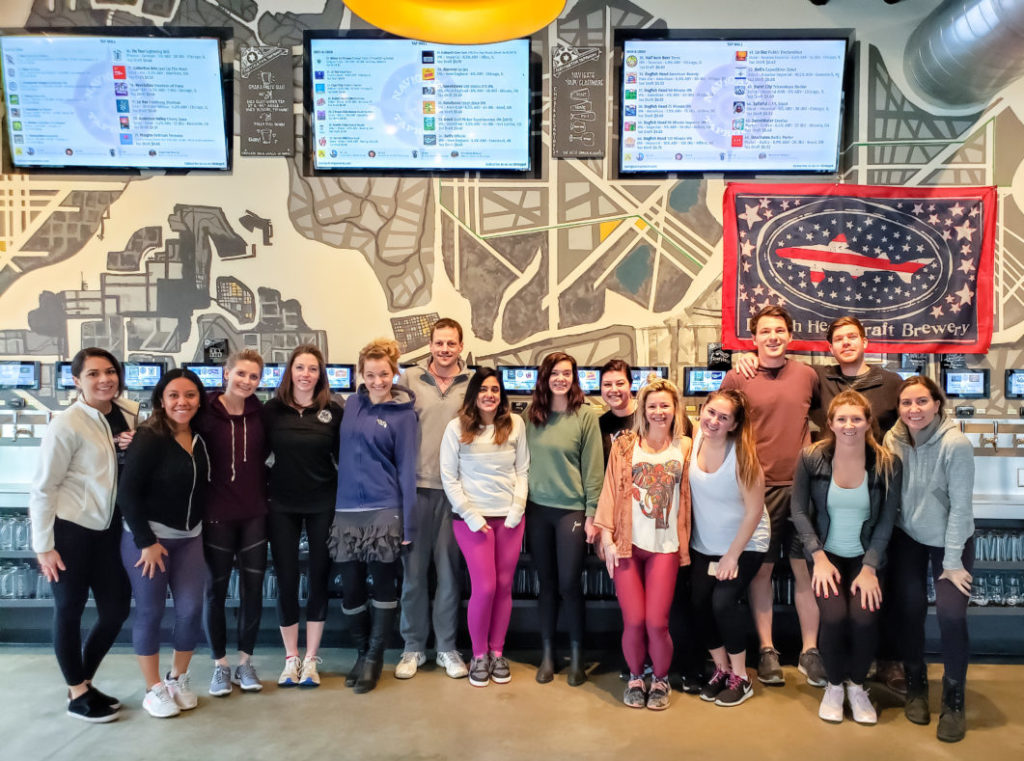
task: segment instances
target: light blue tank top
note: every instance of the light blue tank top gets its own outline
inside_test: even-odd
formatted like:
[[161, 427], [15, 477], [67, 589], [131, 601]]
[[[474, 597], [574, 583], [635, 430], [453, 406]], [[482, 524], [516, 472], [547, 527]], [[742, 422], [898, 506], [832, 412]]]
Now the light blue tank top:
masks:
[[868, 490], [868, 477], [866, 471], [860, 486], [849, 489], [838, 486], [833, 479], [830, 484], [827, 499], [827, 507], [830, 518], [829, 531], [823, 546], [826, 551], [841, 557], [856, 557], [865, 553], [861, 540], [861, 530], [870, 513], [870, 498]]

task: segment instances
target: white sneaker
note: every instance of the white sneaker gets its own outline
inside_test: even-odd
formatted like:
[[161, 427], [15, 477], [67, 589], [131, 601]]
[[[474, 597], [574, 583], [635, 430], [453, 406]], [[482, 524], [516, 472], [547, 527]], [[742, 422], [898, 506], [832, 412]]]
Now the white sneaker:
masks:
[[286, 657], [285, 666], [280, 675], [278, 681], [279, 686], [290, 687], [298, 685], [301, 679], [301, 661], [297, 655]]
[[178, 707], [182, 710], [190, 710], [197, 707], [198, 701], [196, 694], [190, 688], [190, 672], [181, 674], [176, 678], [170, 678], [169, 672], [164, 682], [168, 692]]
[[875, 708], [871, 702], [867, 691], [862, 685], [858, 685], [848, 682], [846, 686], [846, 696], [851, 708], [852, 715], [855, 722], [862, 724], [873, 725], [877, 723], [877, 713]]
[[142, 705], [143, 709], [153, 717], [158, 718], [167, 718], [176, 716], [182, 711], [168, 690], [165, 683], [158, 683], [146, 692]]
[[443, 667], [448, 677], [456, 679], [468, 677], [469, 671], [459, 652], [455, 650], [438, 652], [436, 659], [437, 665]]
[[299, 683], [303, 687], [317, 687], [321, 684], [317, 666], [323, 661], [320, 657], [313, 655], [306, 655], [302, 663], [301, 677]]
[[818, 712], [819, 718], [825, 721], [835, 723], [842, 723], [844, 716], [844, 692], [843, 685], [834, 685], [827, 682]]
[[403, 652], [400, 660], [395, 669], [395, 677], [399, 679], [408, 679], [413, 677], [417, 672], [418, 668], [426, 663], [426, 657], [424, 653], [419, 651]]

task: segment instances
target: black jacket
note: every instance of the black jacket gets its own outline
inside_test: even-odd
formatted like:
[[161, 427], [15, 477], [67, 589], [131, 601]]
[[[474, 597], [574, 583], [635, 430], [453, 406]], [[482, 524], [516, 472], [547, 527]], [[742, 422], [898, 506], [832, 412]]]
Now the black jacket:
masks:
[[881, 442], [884, 435], [898, 420], [898, 391], [903, 379], [900, 375], [877, 366], [869, 366], [868, 372], [860, 376], [851, 377], [843, 375], [838, 364], [827, 366], [814, 366], [819, 378], [820, 405], [811, 410], [811, 419], [820, 430], [824, 432], [827, 424], [826, 419], [828, 408], [833, 398], [843, 391], [854, 390], [865, 396], [870, 403], [872, 414], [872, 427], [876, 440]]
[[270, 510], [276, 512], [320, 513], [334, 511], [337, 489], [338, 472], [339, 428], [343, 415], [343, 408], [333, 400], [322, 410], [310, 408], [300, 411], [277, 399], [272, 399], [263, 406], [263, 426], [274, 462], [269, 469], [268, 493]]
[[[792, 519], [800, 536], [808, 560], [812, 560], [813, 553], [822, 549], [829, 530], [830, 516], [827, 507], [827, 499], [832, 476], [832, 450], [825, 448], [810, 448], [803, 451], [797, 465], [792, 488], [791, 507]], [[861, 529], [860, 538], [865, 551], [863, 564], [878, 569], [885, 564], [885, 553], [899, 509], [902, 479], [902, 462], [894, 455], [893, 472], [887, 483], [876, 471], [874, 453], [869, 450], [866, 464], [870, 505], [869, 514]]]

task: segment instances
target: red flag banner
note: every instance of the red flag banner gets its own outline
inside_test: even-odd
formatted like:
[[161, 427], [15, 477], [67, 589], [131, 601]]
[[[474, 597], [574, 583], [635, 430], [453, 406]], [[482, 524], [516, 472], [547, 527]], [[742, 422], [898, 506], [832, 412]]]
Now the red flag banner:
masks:
[[843, 315], [854, 315], [865, 325], [872, 353], [929, 352], [983, 353], [989, 349], [993, 324], [993, 268], [997, 194], [994, 187], [958, 188], [889, 187], [828, 184], [775, 184], [729, 183], [724, 196], [723, 344], [730, 349], [751, 349], [750, 316], [768, 304], [783, 304], [794, 318], [793, 350], [827, 351], [824, 335], [829, 322]]

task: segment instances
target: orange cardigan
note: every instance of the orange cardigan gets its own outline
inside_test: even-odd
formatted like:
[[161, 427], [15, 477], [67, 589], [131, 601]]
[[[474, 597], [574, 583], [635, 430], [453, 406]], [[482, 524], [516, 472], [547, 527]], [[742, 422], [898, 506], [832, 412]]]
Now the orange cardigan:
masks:
[[[618, 557], [632, 557], [632, 512], [633, 508], [632, 459], [633, 450], [638, 434], [627, 432], [617, 437], [612, 443], [607, 469], [594, 521], [599, 528], [611, 530]], [[680, 447], [683, 459], [683, 470], [680, 482], [679, 514], [677, 520], [680, 566], [690, 564], [689, 545], [691, 522], [691, 501], [688, 477], [689, 459], [692, 441], [689, 437], [682, 437]]]

